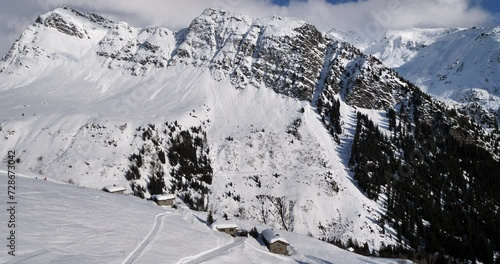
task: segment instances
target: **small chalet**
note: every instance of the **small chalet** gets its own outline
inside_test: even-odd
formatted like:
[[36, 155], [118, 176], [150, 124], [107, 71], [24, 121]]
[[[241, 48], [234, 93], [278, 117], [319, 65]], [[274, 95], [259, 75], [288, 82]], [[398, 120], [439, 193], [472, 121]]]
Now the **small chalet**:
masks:
[[267, 247], [268, 247], [269, 251], [273, 253], [286, 255], [287, 253], [287, 247], [289, 244], [289, 242], [273, 229], [267, 229], [262, 232], [262, 236]]
[[115, 194], [124, 194], [126, 189], [126, 188], [122, 186], [113, 185], [111, 186], [107, 186], [102, 189], [103, 191]]
[[159, 206], [172, 206], [174, 203], [175, 199], [175, 195], [173, 194], [156, 194], [158, 195], [153, 195], [151, 196], [151, 200], [155, 201]]
[[218, 231], [223, 232], [232, 236], [236, 236], [236, 231], [237, 233], [238, 227], [237, 225], [233, 220], [229, 219], [227, 220], [223, 218], [219, 219], [217, 219], [211, 226], [213, 230], [217, 230]]

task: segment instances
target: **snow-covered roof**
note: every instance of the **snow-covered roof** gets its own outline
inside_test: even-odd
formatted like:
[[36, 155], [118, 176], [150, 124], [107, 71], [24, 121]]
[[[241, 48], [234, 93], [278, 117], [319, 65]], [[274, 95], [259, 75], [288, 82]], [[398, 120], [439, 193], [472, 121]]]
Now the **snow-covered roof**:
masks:
[[273, 229], [267, 229], [262, 232], [262, 234], [263, 238], [270, 244], [274, 243], [275, 242], [280, 241], [284, 243], [289, 244], [289, 242]]
[[222, 218], [221, 219], [217, 219], [214, 223], [212, 223], [211, 227], [212, 229], [225, 228], [238, 228], [238, 226], [232, 219], [226, 220]]
[[113, 186], [107, 186], [103, 188], [103, 190], [111, 193], [116, 192], [125, 191], [126, 189], [125, 187], [121, 186], [111, 185]]
[[151, 198], [152, 199], [156, 201], [161, 201], [175, 199], [175, 195], [173, 194], [155, 194], [157, 195], [152, 195]]

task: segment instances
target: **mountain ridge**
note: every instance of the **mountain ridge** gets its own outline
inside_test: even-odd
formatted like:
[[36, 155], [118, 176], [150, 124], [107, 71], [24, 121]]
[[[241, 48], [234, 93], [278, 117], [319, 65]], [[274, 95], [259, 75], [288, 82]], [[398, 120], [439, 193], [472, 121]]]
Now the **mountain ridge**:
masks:
[[[483, 28], [458, 28], [394, 30], [380, 34], [372, 39], [363, 39], [354, 32], [345, 33], [332, 30], [329, 34], [335, 38], [350, 41], [364, 52], [373, 55], [390, 67], [394, 67], [397, 72], [414, 83], [433, 96], [467, 112], [487, 127], [494, 128], [496, 123], [500, 120], [498, 115], [499, 103], [499, 93], [498, 89], [500, 82], [497, 77], [500, 52], [498, 48], [500, 27], [494, 26]], [[478, 89], [482, 90], [477, 94]]]
[[[0, 149], [1, 154], [12, 148], [20, 149], [20, 164], [34, 171], [94, 188], [112, 182], [125, 183], [129, 192], [141, 197], [148, 197], [159, 190], [174, 192], [194, 209], [224, 212], [344, 245], [351, 239], [380, 251], [389, 245], [405, 249], [418, 249], [418, 240], [429, 232], [421, 224], [425, 219], [408, 219], [395, 209], [392, 200], [401, 195], [401, 177], [397, 163], [408, 166], [410, 171], [423, 169], [413, 162], [413, 151], [427, 152], [425, 163], [437, 168], [440, 161], [434, 159], [453, 146], [459, 147], [457, 160], [468, 158], [464, 149], [470, 148], [489, 158], [490, 174], [498, 160], [498, 136], [481, 128], [464, 113], [457, 112], [436, 101], [374, 57], [363, 53], [350, 44], [335, 40], [303, 21], [277, 17], [254, 19], [208, 8], [185, 29], [175, 32], [163, 27], [132, 28], [125, 23], [116, 23], [67, 8], [61, 8], [42, 16], [41, 21], [30, 26], [5, 57], [0, 74], [2, 96], [10, 99], [0, 102], [3, 112], [0, 125], [5, 149]], [[443, 168], [462, 168], [476, 178], [476, 167], [467, 163]], [[385, 161], [370, 155], [373, 150], [358, 146], [382, 147]], [[430, 173], [438, 183], [447, 179], [446, 172]], [[418, 222], [420, 234], [414, 235], [401, 226], [413, 226]], [[457, 188], [476, 187], [475, 182], [465, 184], [459, 176]], [[417, 193], [410, 201], [434, 196]], [[367, 158], [360, 158], [359, 150], [365, 152]], [[454, 230], [459, 237], [465, 236], [461, 231]], [[437, 140], [444, 137], [450, 145]], [[359, 144], [367, 139], [370, 144]]]

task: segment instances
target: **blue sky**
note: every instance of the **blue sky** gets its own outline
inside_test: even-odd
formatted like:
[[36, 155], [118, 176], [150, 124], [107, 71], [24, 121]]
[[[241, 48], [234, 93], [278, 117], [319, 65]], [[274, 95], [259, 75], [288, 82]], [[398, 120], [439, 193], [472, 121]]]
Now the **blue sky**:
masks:
[[481, 4], [484, 8], [488, 10], [496, 13], [500, 13], [500, 1], [496, 0], [484, 0], [482, 4]]

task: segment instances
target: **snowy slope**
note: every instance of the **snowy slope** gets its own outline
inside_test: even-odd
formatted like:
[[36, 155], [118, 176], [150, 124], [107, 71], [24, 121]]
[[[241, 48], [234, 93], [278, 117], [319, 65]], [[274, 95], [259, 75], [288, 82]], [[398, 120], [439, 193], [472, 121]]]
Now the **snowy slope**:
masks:
[[378, 58], [388, 66], [393, 68], [397, 68], [405, 64], [418, 55], [421, 50], [432, 44], [437, 40], [446, 35], [460, 31], [460, 29], [416, 29], [404, 30], [395, 30], [389, 31], [382, 35], [371, 41], [363, 51]]
[[421, 87], [429, 93], [452, 103], [458, 103], [468, 113], [481, 123], [489, 127], [495, 127], [495, 115], [498, 123], [500, 116], [500, 27], [480, 29], [474, 28], [456, 32], [445, 36], [420, 51], [418, 55], [397, 69], [398, 72]]
[[[407, 63], [398, 68], [398, 72], [405, 76], [430, 93], [443, 98], [459, 99], [464, 97], [459, 95], [471, 89], [480, 89], [491, 96], [491, 109], [497, 110], [500, 93], [500, 67], [500, 27], [495, 28], [477, 29], [471, 29], [460, 31], [447, 35], [420, 51], [418, 56], [415, 57]], [[476, 97], [482, 101], [489, 98], [486, 94], [486, 98]]]
[[[185, 126], [198, 125], [211, 119], [206, 128], [212, 154], [214, 173], [213, 193], [210, 198], [215, 210], [240, 213], [240, 208], [246, 209], [246, 217], [267, 222], [277, 227], [282, 227], [280, 219], [274, 212], [264, 215], [260, 213], [262, 207], [275, 208], [272, 199], [278, 197], [295, 203], [294, 220], [288, 228], [305, 234], [309, 232], [317, 236], [337, 237], [345, 240], [349, 237], [359, 237], [359, 241], [375, 241], [374, 247], [381, 242], [390, 243], [390, 239], [370, 230], [378, 230], [380, 226], [368, 219], [376, 219], [381, 210], [378, 205], [368, 199], [353, 185], [335, 151], [336, 146], [316, 115], [306, 103], [277, 94], [268, 89], [248, 88], [244, 90], [235, 90], [228, 81], [216, 82], [206, 70], [183, 66], [173, 68], [165, 76], [155, 75], [157, 79], [172, 80], [171, 74], [176, 76], [175, 80], [150, 89], [157, 95], [152, 99], [151, 93], [131, 95], [138, 86], [137, 82], [154, 83], [156, 79], [144, 78], [138, 80], [122, 77], [121, 86], [123, 90], [121, 96], [103, 96], [96, 88], [96, 84], [72, 80], [67, 83], [56, 80], [16, 89], [11, 98], [30, 90], [32, 98], [25, 97], [14, 100], [2, 100], [3, 118], [11, 119], [2, 122], [2, 156], [10, 149], [17, 149], [22, 167], [61, 180], [72, 180], [80, 185], [97, 188], [114, 183], [129, 185], [123, 176], [128, 164], [127, 157], [142, 145], [142, 139], [135, 137], [135, 128], [151, 123], [159, 125], [164, 122], [177, 120]], [[287, 127], [297, 118], [301, 118], [303, 123], [299, 130], [302, 139], [298, 140], [286, 132]], [[63, 88], [69, 86], [84, 91], [70, 101], [62, 100], [74, 92]], [[325, 234], [320, 234], [317, 226], [321, 223], [332, 228]], [[233, 198], [226, 196], [227, 191], [240, 195], [243, 203], [236, 202]], [[260, 177], [262, 188], [255, 185], [254, 177]], [[334, 182], [341, 191], [335, 192], [332, 186]], [[42, 93], [47, 89], [55, 89], [51, 94]], [[303, 106], [306, 110], [303, 115], [299, 111]], [[55, 81], [60, 89], [52, 88]], [[281, 176], [275, 179], [272, 175], [277, 173]], [[79, 86], [71, 86], [76, 81]]]
[[[160, 208], [152, 202], [125, 195], [116, 195], [77, 186], [42, 180], [40, 176], [29, 173], [30, 177], [17, 177], [17, 207], [16, 216], [17, 248], [15, 257], [5, 254], [0, 255], [0, 262], [9, 264], [18, 263], [142, 263], [158, 262], [167, 263], [232, 263], [242, 261], [246, 263], [294, 263], [298, 261], [309, 263], [362, 263], [398, 263], [394, 260], [368, 258], [345, 251], [328, 244], [306, 236], [289, 233], [283, 233], [289, 239], [295, 250], [293, 255], [288, 257], [271, 254], [267, 248], [251, 237], [234, 239], [227, 235], [211, 230], [203, 221], [206, 215], [183, 208], [177, 210]], [[0, 172], [0, 186], [7, 189], [6, 172]], [[252, 222], [239, 221], [241, 226], [252, 226]], [[5, 204], [6, 195], [2, 195], [0, 201]], [[1, 232], [6, 233], [6, 226], [2, 224]]]

